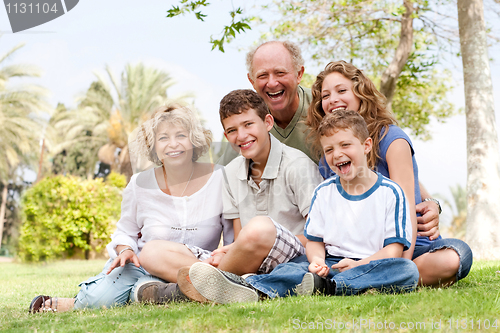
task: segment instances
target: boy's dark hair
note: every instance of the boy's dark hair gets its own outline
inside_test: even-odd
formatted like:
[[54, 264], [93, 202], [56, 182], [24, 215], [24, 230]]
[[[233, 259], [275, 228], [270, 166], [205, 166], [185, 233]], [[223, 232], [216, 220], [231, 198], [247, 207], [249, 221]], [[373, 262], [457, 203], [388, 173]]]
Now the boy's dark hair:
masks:
[[317, 132], [318, 141], [317, 144], [318, 145], [317, 149], [321, 149], [321, 146], [319, 144], [319, 138], [325, 136], [331, 136], [337, 131], [341, 129], [348, 129], [352, 130], [354, 136], [360, 140], [363, 143], [369, 136], [368, 128], [364, 119], [358, 112], [350, 110], [336, 110], [331, 113], [326, 115], [322, 120], [319, 125]]
[[220, 103], [220, 107], [219, 111], [221, 123], [225, 119], [231, 116], [236, 114], [240, 114], [250, 109], [254, 109], [259, 117], [264, 121], [267, 114], [269, 114], [269, 110], [262, 97], [258, 95], [255, 91], [247, 89], [241, 89], [232, 91], [225, 96], [223, 98]]

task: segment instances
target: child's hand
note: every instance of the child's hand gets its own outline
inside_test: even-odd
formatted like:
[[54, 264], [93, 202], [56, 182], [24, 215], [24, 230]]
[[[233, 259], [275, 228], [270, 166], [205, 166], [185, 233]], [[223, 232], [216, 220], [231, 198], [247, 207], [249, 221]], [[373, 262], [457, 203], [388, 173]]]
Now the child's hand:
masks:
[[323, 277], [325, 277], [328, 275], [329, 271], [329, 269], [327, 265], [323, 262], [322, 264], [320, 263], [312, 262], [309, 266], [309, 271]]
[[345, 258], [340, 261], [340, 262], [336, 264], [331, 266], [332, 269], [337, 269], [341, 272], [343, 272], [355, 267], [356, 267], [359, 265], [357, 261], [347, 258]]

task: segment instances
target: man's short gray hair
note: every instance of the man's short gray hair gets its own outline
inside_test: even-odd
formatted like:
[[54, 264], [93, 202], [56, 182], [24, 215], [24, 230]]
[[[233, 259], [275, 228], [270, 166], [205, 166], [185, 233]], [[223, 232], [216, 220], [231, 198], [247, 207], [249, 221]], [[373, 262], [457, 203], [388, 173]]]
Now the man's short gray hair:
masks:
[[246, 58], [246, 65], [249, 75], [253, 80], [253, 59], [255, 54], [260, 47], [267, 44], [276, 43], [283, 45], [287, 49], [291, 56], [293, 65], [296, 72], [298, 73], [304, 64], [304, 60], [301, 54], [301, 51], [298, 45], [292, 42], [288, 41], [269, 41], [261, 44], [255, 47], [248, 52]]

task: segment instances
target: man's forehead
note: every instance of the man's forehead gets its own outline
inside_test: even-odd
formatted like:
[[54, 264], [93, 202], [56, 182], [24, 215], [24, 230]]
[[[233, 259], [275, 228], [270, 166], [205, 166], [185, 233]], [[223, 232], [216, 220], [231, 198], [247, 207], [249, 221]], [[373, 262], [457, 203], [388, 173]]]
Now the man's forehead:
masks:
[[260, 67], [260, 68], [256, 66], [254, 70], [254, 73], [257, 75], [270, 72], [289, 72], [293, 70], [293, 68], [281, 65], [278, 64], [278, 65], [267, 67]]
[[[293, 61], [292, 56], [288, 50], [282, 45], [277, 43], [273, 43], [268, 45], [267, 44], [260, 47], [255, 53], [252, 61], [254, 66], [257, 66], [265, 64], [274, 65], [271, 67], [278, 67], [280, 66], [284, 68], [293, 67]], [[259, 68], [255, 68], [255, 72], [259, 70]]]

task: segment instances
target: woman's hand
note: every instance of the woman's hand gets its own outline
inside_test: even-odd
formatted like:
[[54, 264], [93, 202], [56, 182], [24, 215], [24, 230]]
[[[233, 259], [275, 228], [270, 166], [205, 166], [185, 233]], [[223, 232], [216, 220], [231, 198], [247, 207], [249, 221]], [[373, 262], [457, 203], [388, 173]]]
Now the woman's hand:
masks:
[[[133, 262], [136, 267], [140, 267], [139, 259], [133, 250], [127, 250], [118, 255], [114, 260], [106, 273], [107, 274], [111, 274], [112, 270], [120, 266], [120, 267], [124, 267], [126, 263]], [[120, 246], [117, 246], [117, 250], [121, 251]]]

